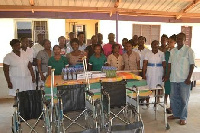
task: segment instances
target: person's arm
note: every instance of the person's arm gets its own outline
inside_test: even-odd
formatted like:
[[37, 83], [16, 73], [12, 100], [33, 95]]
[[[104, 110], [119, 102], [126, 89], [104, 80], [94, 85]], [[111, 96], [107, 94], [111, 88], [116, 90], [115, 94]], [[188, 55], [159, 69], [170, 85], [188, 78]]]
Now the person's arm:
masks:
[[140, 61], [141, 60], [137, 61], [137, 70], [140, 70]]
[[144, 60], [143, 63], [143, 72], [142, 70], [143, 74], [143, 79], [146, 79], [146, 74], [147, 68], [148, 60]]
[[44, 81], [45, 81], [45, 78], [42, 72], [41, 67], [41, 60], [37, 59], [37, 63], [38, 71], [41, 77], [41, 80]]
[[91, 71], [92, 71], [92, 65], [90, 63], [89, 66], [88, 70]]
[[35, 83], [36, 78], [35, 80], [35, 74], [34, 74], [31, 62], [29, 60], [28, 67], [28, 68], [31, 74], [32, 78], [32, 82]]
[[3, 63], [3, 69], [4, 73], [8, 86], [9, 89], [12, 89], [13, 87], [13, 86], [10, 80], [9, 72], [9, 68], [10, 66]]
[[185, 79], [185, 84], [189, 85], [191, 83], [191, 79], [190, 81], [193, 71], [194, 67], [194, 64], [191, 64], [190, 67], [189, 73], [186, 80]]
[[166, 82], [168, 80], [169, 80], [170, 75], [171, 71], [171, 63], [168, 62], [168, 68], [165, 76], [163, 81]]
[[166, 61], [164, 61], [162, 62], [163, 70], [163, 75], [162, 80], [165, 81], [166, 68]]

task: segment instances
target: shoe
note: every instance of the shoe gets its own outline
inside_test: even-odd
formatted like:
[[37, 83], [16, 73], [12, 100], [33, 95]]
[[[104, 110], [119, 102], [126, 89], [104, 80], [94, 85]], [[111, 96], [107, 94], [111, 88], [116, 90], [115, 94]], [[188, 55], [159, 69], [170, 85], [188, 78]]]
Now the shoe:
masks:
[[167, 119], [172, 119], [170, 120], [176, 119], [180, 119], [180, 117], [175, 117], [172, 115], [170, 116], [168, 116]]
[[186, 120], [180, 120], [180, 125], [186, 125], [187, 124]]
[[167, 114], [172, 114], [172, 110], [169, 108], [166, 109]]

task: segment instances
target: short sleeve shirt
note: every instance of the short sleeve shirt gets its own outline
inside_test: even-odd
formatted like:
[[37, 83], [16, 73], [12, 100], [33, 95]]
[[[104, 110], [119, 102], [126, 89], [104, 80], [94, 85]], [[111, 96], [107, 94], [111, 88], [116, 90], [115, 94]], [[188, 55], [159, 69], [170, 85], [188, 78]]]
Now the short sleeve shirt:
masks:
[[[48, 72], [48, 62], [49, 58], [48, 53], [44, 50], [42, 50], [38, 52], [37, 57], [38, 60], [41, 60], [41, 68], [42, 72]], [[54, 54], [52, 50], [51, 52], [51, 56], [55, 55]]]
[[107, 61], [106, 57], [102, 54], [101, 55], [99, 58], [96, 58], [94, 54], [90, 57], [89, 61], [89, 65], [92, 65], [92, 71], [101, 71], [102, 66], [107, 62]]
[[[112, 44], [108, 44], [110, 43], [106, 44], [103, 46], [104, 55], [107, 57], [111, 54], [112, 54]], [[121, 55], [123, 54], [122, 47], [119, 43], [120, 47], [119, 52]]]
[[139, 54], [140, 58], [140, 66], [141, 70], [143, 66], [143, 61], [145, 57], [145, 54], [149, 52], [150, 50], [146, 48], [145, 48], [142, 50], [138, 50], [138, 46], [137, 48], [134, 48], [133, 51], [137, 52]]
[[132, 51], [131, 55], [127, 56], [129, 55], [126, 53], [124, 53], [122, 57], [123, 57], [124, 64], [125, 66], [124, 70], [137, 70], [137, 62], [140, 61], [140, 58], [138, 53], [134, 51]]
[[28, 68], [28, 64], [30, 60], [27, 57], [25, 52], [21, 51], [20, 53], [20, 57], [18, 56], [13, 52], [9, 53], [4, 57], [3, 62], [4, 64], [9, 65], [9, 76], [22, 77], [26, 76], [30, 76], [30, 72]]
[[54, 74], [57, 75], [61, 75], [62, 70], [67, 64], [68, 66], [68, 62], [66, 58], [67, 57], [60, 56], [62, 57], [58, 60], [55, 60], [54, 56], [53, 56], [49, 58], [48, 62], [48, 66], [51, 66], [53, 70], [54, 68], [55, 70]]
[[173, 82], [184, 82], [186, 80], [189, 73], [190, 67], [190, 65], [195, 64], [195, 58], [193, 50], [188, 46], [184, 45], [183, 46], [179, 51], [177, 48], [172, 49], [170, 52], [169, 62], [167, 63], [171, 63], [171, 68], [170, 81]]
[[124, 65], [123, 59], [121, 55], [120, 54], [118, 58], [117, 58], [112, 54], [108, 56], [107, 61], [108, 64], [117, 68], [117, 70], [122, 70], [122, 66]]
[[66, 55], [67, 60], [68, 59], [70, 67], [71, 66], [83, 66], [83, 59], [82, 58], [84, 57], [84, 53], [82, 50], [79, 56], [74, 56], [70, 53]]

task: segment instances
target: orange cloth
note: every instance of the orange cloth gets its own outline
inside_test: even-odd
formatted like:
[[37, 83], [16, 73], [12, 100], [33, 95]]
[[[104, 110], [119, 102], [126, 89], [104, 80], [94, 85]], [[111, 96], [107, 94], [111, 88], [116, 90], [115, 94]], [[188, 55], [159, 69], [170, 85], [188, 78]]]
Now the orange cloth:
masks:
[[[102, 81], [103, 82], [115, 82], [120, 81], [124, 79], [134, 79], [139, 80], [143, 79], [141, 77], [134, 74], [130, 72], [117, 72], [117, 77], [111, 78], [93, 78], [89, 80], [91, 82], [89, 83], [94, 83]], [[63, 80], [61, 75], [55, 75], [54, 78], [54, 86], [69, 85], [82, 84], [86, 84], [86, 80], [85, 79], [79, 80], [69, 80], [65, 81]], [[48, 76], [45, 83], [45, 87], [51, 87], [51, 76]]]

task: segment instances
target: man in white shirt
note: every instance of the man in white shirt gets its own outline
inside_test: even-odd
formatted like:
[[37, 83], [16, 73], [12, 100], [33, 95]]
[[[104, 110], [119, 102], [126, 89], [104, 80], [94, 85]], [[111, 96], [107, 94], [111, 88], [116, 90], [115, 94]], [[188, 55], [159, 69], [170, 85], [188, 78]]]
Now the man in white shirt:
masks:
[[84, 51], [86, 47], [86, 46], [85, 42], [84, 44], [85, 36], [84, 32], [79, 32], [77, 36], [79, 41], [79, 50]]
[[75, 38], [75, 36], [74, 32], [70, 32], [68, 35], [69, 37], [69, 41], [66, 45], [66, 50], [67, 48], [66, 53], [67, 54], [73, 51], [72, 47], [71, 46], [71, 40]]
[[[179, 33], [177, 36], [177, 47], [171, 50], [168, 64], [168, 70], [166, 78], [165, 76], [165, 80], [166, 82], [168, 78], [169, 80], [169, 74], [170, 76], [171, 87], [170, 98], [170, 103], [172, 110], [173, 115], [169, 116], [168, 119], [180, 119], [180, 125], [184, 125], [186, 124], [187, 114], [188, 103], [190, 95], [191, 81], [191, 79], [190, 81], [193, 71], [195, 62], [193, 61], [195, 60], [193, 51], [190, 47], [185, 45], [184, 43], [186, 40], [186, 35], [183, 33]], [[171, 71], [171, 75], [170, 73]]]

